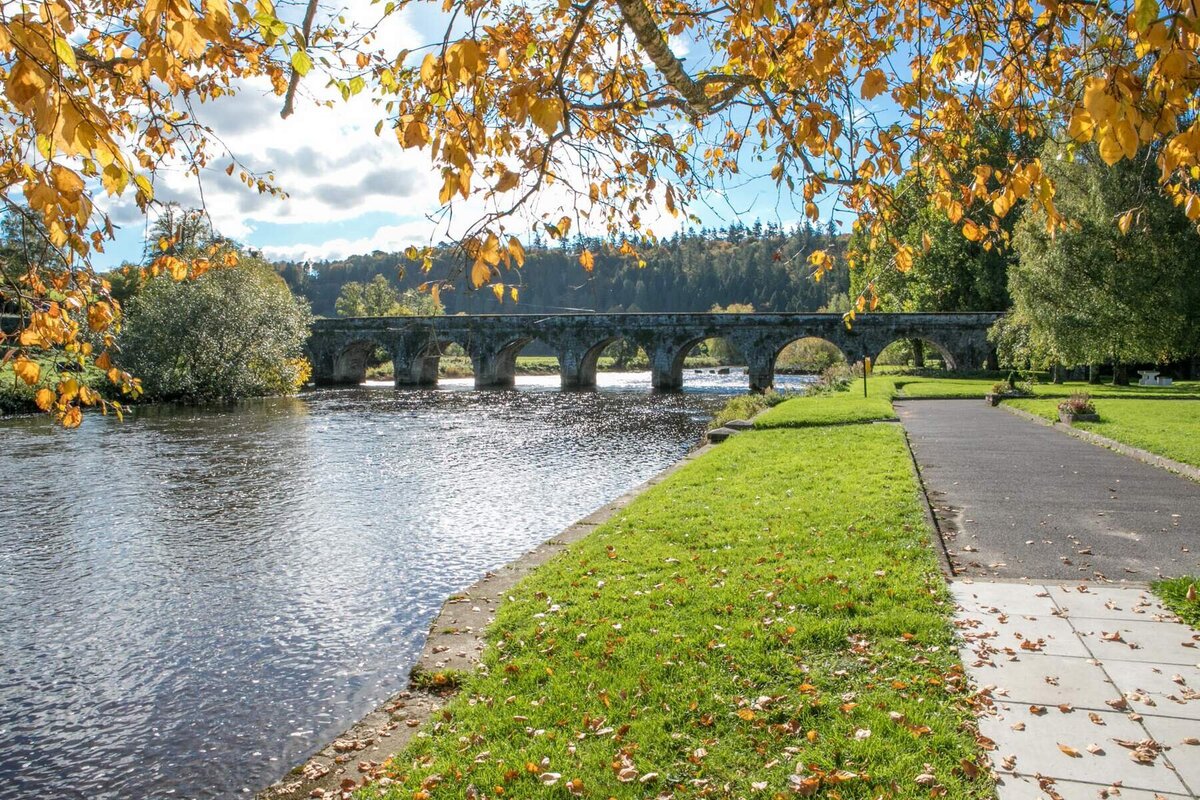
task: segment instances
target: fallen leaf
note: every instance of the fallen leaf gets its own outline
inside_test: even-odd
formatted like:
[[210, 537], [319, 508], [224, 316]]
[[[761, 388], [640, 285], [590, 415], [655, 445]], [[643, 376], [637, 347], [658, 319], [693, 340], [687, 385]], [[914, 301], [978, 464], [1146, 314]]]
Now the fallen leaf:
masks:
[[1082, 754], [1076, 749], [1068, 745], [1061, 743], [1057, 744], [1059, 750], [1068, 756], [1074, 758], [1081, 758]]

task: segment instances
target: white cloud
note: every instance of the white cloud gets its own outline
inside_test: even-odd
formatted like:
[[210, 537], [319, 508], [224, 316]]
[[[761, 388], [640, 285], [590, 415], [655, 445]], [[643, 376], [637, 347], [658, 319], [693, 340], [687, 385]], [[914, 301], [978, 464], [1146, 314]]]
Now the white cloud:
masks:
[[[490, 207], [479, 195], [455, 203], [452, 214], [440, 215], [436, 197], [442, 181], [429, 162], [429, 151], [405, 150], [399, 146], [386, 119], [380, 136], [373, 131], [386, 112], [364, 93], [345, 102], [313, 73], [303, 85], [305, 97], [298, 98], [293, 116], [281, 119], [282, 100], [263, 82], [243, 83], [237, 94], [194, 108], [200, 122], [210, 126], [228, 152], [218, 154], [198, 180], [180, 168], [162, 168], [156, 177], [156, 200], [207, 209], [218, 232], [258, 247], [271, 258], [317, 260], [433, 242], [458, 235]], [[508, 224], [509, 232], [524, 237], [543, 216], [556, 221], [563, 212], [574, 217], [572, 195], [565, 184], [583, 178], [573, 169], [557, 183], [543, 190], [536, 203]], [[420, 45], [420, 36], [404, 12], [393, 14], [378, 29], [375, 42], [393, 51]], [[224, 171], [232, 156], [251, 170], [274, 173], [277, 185], [289, 194], [285, 199], [258, 193]], [[379, 211], [393, 213], [397, 223], [383, 225], [367, 236], [327, 239], [329, 223], [345, 223]], [[115, 223], [139, 232], [145, 221], [129, 196], [106, 204]], [[661, 207], [641, 209], [643, 228], [668, 236], [684, 223]], [[371, 25], [380, 15], [381, 6], [368, 0], [352, 0], [344, 6], [347, 19]], [[255, 241], [255, 230], [271, 224], [288, 225], [289, 244], [267, 246]], [[599, 223], [577, 220], [575, 232], [601, 234]], [[687, 52], [687, 42], [674, 42], [681, 52]]]

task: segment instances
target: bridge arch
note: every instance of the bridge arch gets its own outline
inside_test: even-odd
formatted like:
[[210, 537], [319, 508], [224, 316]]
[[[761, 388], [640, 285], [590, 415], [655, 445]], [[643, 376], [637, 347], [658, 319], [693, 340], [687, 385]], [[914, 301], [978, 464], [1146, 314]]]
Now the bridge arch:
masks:
[[811, 361], [810, 367], [814, 373], [818, 373], [831, 364], [823, 362], [830, 361], [834, 363], [850, 361], [842, 345], [838, 342], [817, 333], [810, 333], [806, 332], [788, 340], [779, 345], [773, 356], [773, 371], [777, 373], [781, 367], [780, 359], [791, 346], [803, 343], [812, 343], [812, 347], [826, 352], [830, 358], [823, 358], [821, 354], [814, 353], [797, 355], [807, 355]]
[[530, 335], [521, 335], [514, 337], [508, 336], [491, 341], [476, 337], [467, 348], [474, 370], [476, 388], [502, 388], [514, 386], [516, 359], [521, 351], [537, 337]]
[[330, 354], [331, 365], [323, 382], [341, 385], [355, 385], [363, 383], [366, 379], [367, 370], [377, 350], [384, 349], [390, 351], [388, 345], [374, 337], [363, 337], [349, 340], [332, 350]]

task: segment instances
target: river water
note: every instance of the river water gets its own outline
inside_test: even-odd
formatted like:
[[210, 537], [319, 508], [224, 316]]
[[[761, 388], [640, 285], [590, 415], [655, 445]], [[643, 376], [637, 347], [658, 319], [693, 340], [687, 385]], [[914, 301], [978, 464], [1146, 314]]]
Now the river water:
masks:
[[395, 391], [387, 386], [312, 391], [300, 396], [209, 409], [147, 408], [123, 423], [92, 416], [76, 432], [60, 431], [43, 419], [0, 420], [0, 799], [52, 796], [68, 798], [229, 797], [258, 791], [402, 686], [442, 600], [677, 460], [700, 438], [706, 420], [728, 395], [745, 390], [745, 377], [689, 373], [684, 394], [652, 394], [648, 374], [602, 374], [597, 392], [559, 392], [557, 376], [519, 379], [516, 391], [475, 392], [469, 380], [443, 381], [438, 391]]

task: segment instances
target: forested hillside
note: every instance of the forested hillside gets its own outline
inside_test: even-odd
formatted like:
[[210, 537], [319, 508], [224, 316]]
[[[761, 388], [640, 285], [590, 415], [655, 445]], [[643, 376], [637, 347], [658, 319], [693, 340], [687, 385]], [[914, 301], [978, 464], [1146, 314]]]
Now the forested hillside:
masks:
[[[845, 238], [804, 225], [785, 231], [774, 225], [757, 224], [681, 233], [640, 251], [646, 266], [638, 267], [637, 260], [620, 254], [613, 243], [577, 237], [563, 244], [535, 241], [528, 247], [524, 269], [504, 277], [505, 282], [519, 287], [519, 303], [498, 301], [490, 289], [471, 291], [456, 279], [455, 290], [440, 294], [446, 313], [550, 313], [575, 310], [616, 311], [708, 311], [713, 305], [752, 304], [758, 311], [812, 311], [831, 306], [839, 310], [847, 309], [848, 275], [844, 264], [818, 282], [811, 278], [806, 256], [822, 246], [840, 254]], [[275, 266], [294, 290], [309, 299], [317, 315], [334, 316], [334, 305], [343, 285], [350, 281], [366, 282], [381, 273], [402, 289], [413, 288], [432, 277], [447, 276], [455, 266], [449, 252], [437, 263], [431, 276], [423, 273], [400, 253], [375, 252], [334, 262], [312, 263], [279, 263]], [[584, 247], [595, 253], [595, 268], [588, 274], [577, 257]]]

